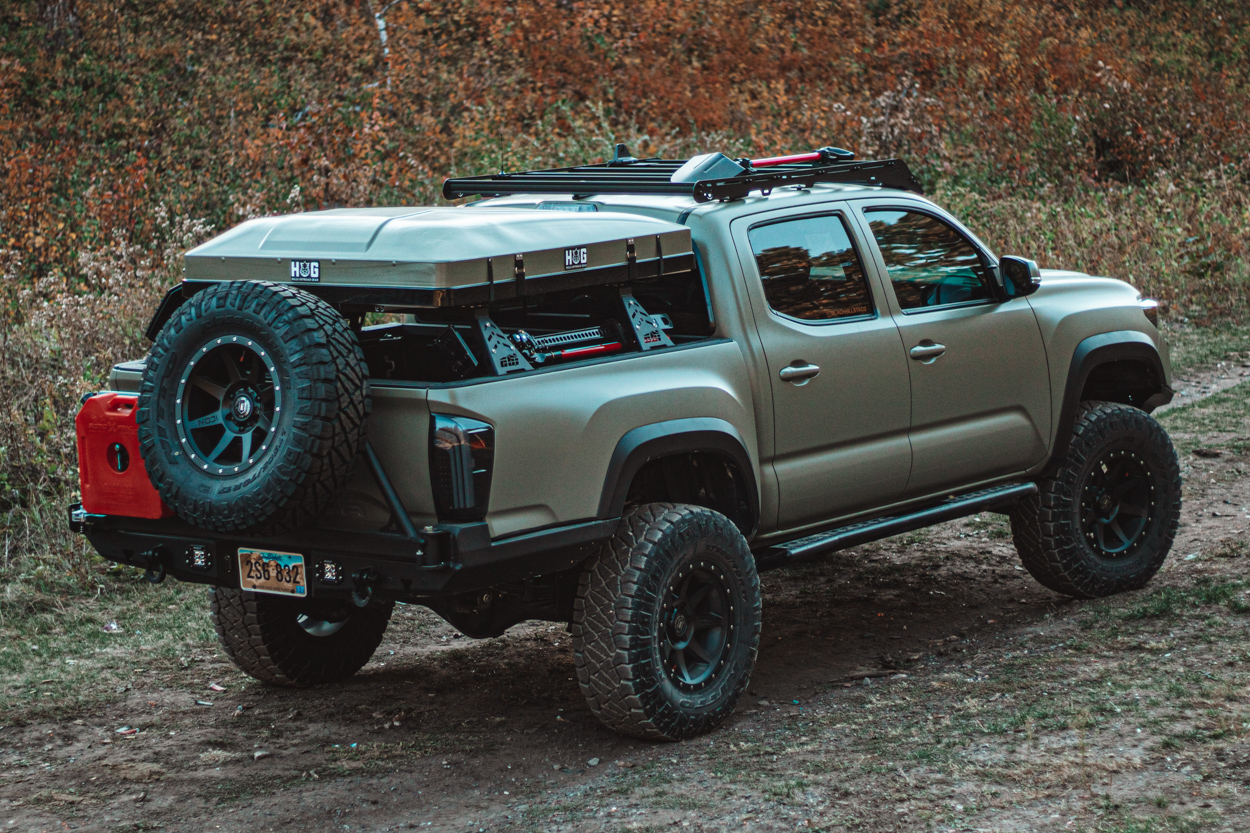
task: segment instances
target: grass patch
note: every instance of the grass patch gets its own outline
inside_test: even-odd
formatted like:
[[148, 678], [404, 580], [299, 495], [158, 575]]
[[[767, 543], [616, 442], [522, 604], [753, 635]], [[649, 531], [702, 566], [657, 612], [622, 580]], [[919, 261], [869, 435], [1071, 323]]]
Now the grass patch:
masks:
[[1250, 352], [1250, 324], [1232, 321], [1202, 327], [1174, 322], [1164, 322], [1162, 329], [1171, 349], [1171, 360], [1174, 372], [1185, 372], [1196, 368], [1214, 365], [1222, 361], [1232, 362]]
[[8, 723], [20, 724], [87, 712], [159, 677], [162, 687], [190, 683], [197, 675], [195, 666], [210, 657], [214, 640], [203, 587], [170, 582], [155, 587], [141, 580], [139, 572], [128, 569], [101, 577], [100, 594], [70, 601], [64, 598], [26, 605], [17, 615], [8, 615], [0, 625], [0, 712]]
[[775, 799], [789, 799], [806, 789], [809, 785], [806, 780], [793, 778], [791, 779], [784, 779], [773, 783], [767, 784], [764, 788], [764, 793]]
[[966, 523], [973, 532], [984, 535], [993, 540], [1003, 540], [1011, 537], [1010, 523], [1005, 515], [993, 513], [982, 513], [968, 519]]
[[1243, 383], [1196, 402], [1170, 410], [1161, 415], [1161, 423], [1173, 437], [1179, 448], [1188, 451], [1204, 446], [1215, 446], [1240, 452], [1250, 448], [1250, 382]]
[[1139, 602], [1119, 611], [1118, 618], [1128, 620], [1167, 617], [1189, 612], [1202, 606], [1224, 605], [1234, 612], [1241, 613], [1247, 610], [1246, 602], [1241, 598], [1245, 593], [1245, 584], [1239, 580], [1219, 581], [1201, 579], [1187, 588], [1164, 587], [1153, 591]]
[[[1123, 623], [1152, 619], [1174, 619], [1191, 616], [1197, 617], [1203, 608], [1214, 606], [1222, 607], [1236, 614], [1250, 613], [1250, 600], [1246, 599], [1247, 587], [1243, 580], [1216, 580], [1203, 577], [1186, 587], [1165, 586], [1154, 589], [1145, 595], [1128, 602], [1121, 599], [1108, 599], [1091, 606], [1082, 622], [1086, 629], [1107, 628], [1114, 631]], [[1203, 618], [1208, 625], [1226, 625], [1224, 620], [1203, 614]], [[1089, 650], [1088, 643], [1080, 643], [1078, 650]]]

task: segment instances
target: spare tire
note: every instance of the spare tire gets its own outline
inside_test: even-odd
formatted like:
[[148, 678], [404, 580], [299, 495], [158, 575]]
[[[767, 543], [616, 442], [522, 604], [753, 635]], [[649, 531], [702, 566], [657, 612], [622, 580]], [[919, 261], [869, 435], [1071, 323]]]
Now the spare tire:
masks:
[[370, 401], [367, 367], [359, 343], [345, 320], [331, 305], [300, 289], [268, 282], [236, 281], [214, 285], [189, 298], [161, 330], [149, 354], [141, 383], [137, 421], [141, 453], [150, 478], [165, 503], [186, 521], [201, 528], [226, 532], [258, 528], [274, 532], [314, 521], [344, 485], [363, 443]]

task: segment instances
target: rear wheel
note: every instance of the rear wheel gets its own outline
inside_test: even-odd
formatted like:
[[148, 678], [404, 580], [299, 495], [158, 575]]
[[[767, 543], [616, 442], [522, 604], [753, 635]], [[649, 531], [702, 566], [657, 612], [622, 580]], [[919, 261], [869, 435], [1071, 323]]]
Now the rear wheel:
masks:
[[373, 601], [363, 609], [347, 601], [301, 600], [228, 588], [214, 588], [210, 593], [211, 617], [221, 644], [229, 657], [242, 671], [263, 682], [281, 686], [306, 687], [349, 677], [365, 665], [378, 647], [388, 625], [394, 603]]
[[1013, 535], [1024, 566], [1041, 584], [1055, 591], [1081, 598], [1099, 597], [1143, 587], [1163, 565], [1177, 530], [1181, 503], [1181, 482], [1178, 459], [1166, 431], [1150, 415], [1130, 406], [1101, 401], [1082, 404], [1067, 452], [1052, 476], [1039, 483], [1039, 494], [1019, 504], [1010, 513]]
[[615, 536], [584, 570], [575, 602], [573, 629], [575, 661], [580, 686], [592, 712], [611, 729], [639, 737], [676, 740], [708, 732], [728, 718], [749, 681], [759, 642], [762, 600], [754, 560], [740, 531], [723, 515], [702, 507], [656, 503], [637, 507], [623, 518]]

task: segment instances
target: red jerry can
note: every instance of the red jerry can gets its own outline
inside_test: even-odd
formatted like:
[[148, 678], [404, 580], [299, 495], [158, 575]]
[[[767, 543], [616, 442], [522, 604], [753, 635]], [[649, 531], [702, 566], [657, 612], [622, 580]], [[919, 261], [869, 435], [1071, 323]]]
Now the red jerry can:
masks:
[[83, 508], [87, 513], [153, 519], [170, 517], [173, 513], [163, 502], [150, 481], [140, 454], [136, 420], [137, 396], [110, 392], [93, 395], [85, 401], [76, 419], [77, 444]]

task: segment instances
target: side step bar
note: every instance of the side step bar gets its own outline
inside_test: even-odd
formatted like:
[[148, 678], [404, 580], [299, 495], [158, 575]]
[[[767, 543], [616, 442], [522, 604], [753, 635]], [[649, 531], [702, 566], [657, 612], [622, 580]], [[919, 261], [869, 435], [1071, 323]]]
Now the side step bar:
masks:
[[1022, 483], [993, 488], [952, 497], [937, 504], [911, 513], [868, 520], [801, 538], [787, 543], [766, 548], [755, 553], [757, 568], [760, 572], [815, 558], [819, 556], [922, 528], [938, 523], [1003, 507], [1036, 494], [1039, 488], [1033, 483]]

